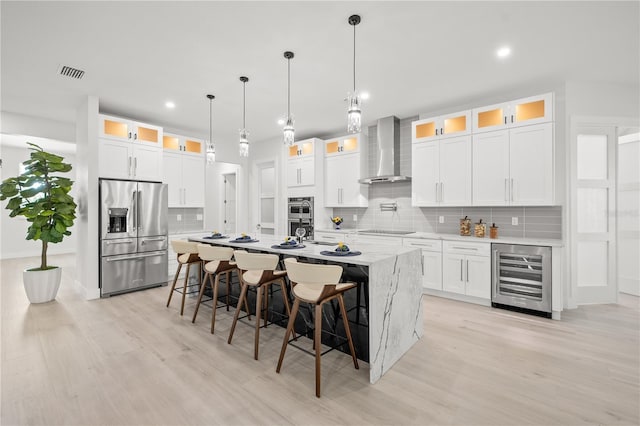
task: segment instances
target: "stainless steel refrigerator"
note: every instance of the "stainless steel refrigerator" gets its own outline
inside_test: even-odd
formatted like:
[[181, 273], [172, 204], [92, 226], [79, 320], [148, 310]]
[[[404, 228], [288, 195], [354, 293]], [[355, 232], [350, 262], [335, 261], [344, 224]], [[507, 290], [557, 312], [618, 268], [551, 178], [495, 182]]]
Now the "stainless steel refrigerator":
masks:
[[168, 202], [167, 185], [159, 183], [111, 180], [101, 179], [100, 184], [100, 276], [101, 297], [106, 297], [116, 294], [167, 284], [168, 262], [167, 254], [168, 242], [168, 229], [167, 218]]

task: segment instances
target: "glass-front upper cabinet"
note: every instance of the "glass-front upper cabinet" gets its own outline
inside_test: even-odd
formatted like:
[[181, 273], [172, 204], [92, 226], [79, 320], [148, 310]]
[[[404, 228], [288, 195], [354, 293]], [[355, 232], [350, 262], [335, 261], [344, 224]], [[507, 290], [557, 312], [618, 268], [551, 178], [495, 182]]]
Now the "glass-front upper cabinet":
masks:
[[553, 121], [553, 93], [546, 93], [546, 94], [521, 99], [514, 101], [473, 109], [473, 129], [474, 133], [541, 123]]
[[416, 143], [421, 142], [449, 137], [466, 135], [471, 133], [471, 110], [459, 112], [416, 121], [412, 122], [412, 142]]
[[204, 153], [204, 148], [205, 144], [204, 141], [199, 139], [181, 136], [173, 134], [164, 133], [163, 138], [163, 149], [168, 152], [183, 152], [181, 153], [197, 156], [202, 156]]
[[311, 155], [314, 153], [314, 140], [306, 140], [304, 141], [297, 142], [292, 145], [288, 147], [288, 158]]
[[359, 152], [360, 146], [360, 140], [363, 134], [355, 134], [328, 140], [325, 143], [325, 156], [337, 155], [345, 153], [350, 153]]
[[102, 138], [130, 142], [138, 142], [161, 148], [161, 144], [163, 132], [161, 127], [134, 121], [100, 114], [99, 118], [100, 122], [100, 131], [99, 136]]

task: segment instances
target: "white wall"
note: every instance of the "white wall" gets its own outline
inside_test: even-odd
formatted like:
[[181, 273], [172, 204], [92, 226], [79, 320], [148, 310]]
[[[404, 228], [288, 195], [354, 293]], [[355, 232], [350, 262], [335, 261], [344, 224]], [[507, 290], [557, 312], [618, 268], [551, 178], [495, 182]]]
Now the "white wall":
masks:
[[[30, 151], [26, 143], [31, 142], [37, 144], [49, 152], [64, 157], [66, 162], [70, 163], [74, 168], [64, 176], [76, 181], [76, 165], [75, 144], [21, 135], [0, 135], [0, 155], [2, 159], [2, 167], [0, 173], [0, 180], [19, 175], [19, 165], [30, 157]], [[26, 240], [27, 230], [29, 224], [24, 217], [9, 218], [9, 211], [5, 209], [7, 201], [1, 204], [0, 221], [0, 259], [40, 256], [42, 246], [40, 241]], [[76, 244], [78, 227], [74, 225], [70, 230], [72, 235], [65, 237], [61, 243], [48, 245], [48, 254], [72, 253], [76, 251]], [[76, 199], [77, 189], [74, 185], [70, 194]]]
[[77, 200], [78, 208], [77, 217], [78, 235], [76, 263], [76, 283], [87, 299], [100, 298], [99, 281], [99, 249], [98, 244], [99, 222], [98, 212], [99, 208], [98, 189], [98, 135], [99, 131], [98, 114], [98, 98], [94, 96], [88, 96], [78, 108], [76, 118], [77, 170]]
[[3, 111], [0, 114], [3, 134], [26, 135], [62, 141], [75, 141], [75, 127], [74, 123], [63, 122], [44, 118]]

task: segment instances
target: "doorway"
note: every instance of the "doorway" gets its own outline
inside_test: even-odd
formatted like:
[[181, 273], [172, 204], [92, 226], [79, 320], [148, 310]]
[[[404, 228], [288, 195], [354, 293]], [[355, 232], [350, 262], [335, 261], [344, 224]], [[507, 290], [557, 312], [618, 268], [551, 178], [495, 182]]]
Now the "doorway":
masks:
[[617, 266], [618, 278], [618, 292], [640, 296], [640, 240], [640, 129], [636, 127], [619, 129], [619, 136], [617, 140], [618, 155], [617, 186], [617, 220], [618, 262]]
[[237, 185], [235, 173], [223, 174], [224, 198], [223, 202], [224, 206], [223, 220], [224, 226], [224, 233], [228, 235], [235, 234], [236, 232], [236, 220], [237, 202], [236, 189]]
[[258, 189], [258, 219], [256, 227], [259, 233], [271, 235], [275, 234], [276, 201], [276, 179], [275, 166], [273, 162], [265, 162], [257, 165], [258, 171], [257, 175], [258, 179], [257, 185]]

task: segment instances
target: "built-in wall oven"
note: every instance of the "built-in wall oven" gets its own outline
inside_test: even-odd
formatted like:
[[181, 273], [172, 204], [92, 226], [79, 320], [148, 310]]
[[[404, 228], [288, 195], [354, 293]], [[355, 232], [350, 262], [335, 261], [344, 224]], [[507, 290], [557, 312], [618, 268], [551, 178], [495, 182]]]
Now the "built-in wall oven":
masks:
[[540, 246], [492, 244], [492, 306], [496, 307], [519, 310], [551, 317], [551, 248]]
[[293, 197], [288, 199], [288, 205], [287, 209], [288, 213], [288, 231], [290, 236], [296, 236], [295, 232], [297, 228], [301, 227], [305, 229], [305, 238], [309, 239], [313, 239], [314, 225], [314, 197]]

